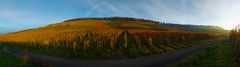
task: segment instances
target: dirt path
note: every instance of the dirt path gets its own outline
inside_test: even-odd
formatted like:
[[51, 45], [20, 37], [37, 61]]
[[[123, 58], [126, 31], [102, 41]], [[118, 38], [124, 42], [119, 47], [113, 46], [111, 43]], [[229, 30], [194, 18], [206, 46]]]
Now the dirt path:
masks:
[[[141, 57], [134, 59], [116, 60], [102, 60], [90, 61], [82, 60], [66, 59], [58, 57], [54, 57], [37, 54], [32, 53], [28, 52], [26, 53], [29, 55], [32, 62], [36, 62], [45, 61], [50, 62], [56, 66], [57, 67], [163, 67], [168, 65], [171, 64], [175, 63], [182, 58], [187, 56], [193, 53], [206, 48], [210, 45], [212, 45], [220, 43], [224, 40], [223, 39], [218, 41], [212, 42], [210, 42], [206, 44], [197, 46], [195, 47], [183, 49], [176, 51], [163, 53], [159, 55], [157, 55], [146, 57]], [[3, 51], [17, 56], [22, 56], [26, 54], [22, 51], [18, 51], [14, 49], [7, 48], [2, 46], [0, 46], [0, 49], [3, 49]]]

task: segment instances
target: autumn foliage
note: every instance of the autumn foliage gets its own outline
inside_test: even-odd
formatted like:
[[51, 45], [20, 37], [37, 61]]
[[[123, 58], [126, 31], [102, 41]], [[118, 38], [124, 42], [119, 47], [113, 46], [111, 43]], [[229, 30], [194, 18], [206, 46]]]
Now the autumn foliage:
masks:
[[152, 23], [147, 23], [146, 24], [146, 20], [140, 20], [145, 23], [137, 23], [132, 20], [124, 22], [117, 20], [110, 20], [103, 19], [99, 20], [99, 19], [86, 20], [80, 19], [82, 20], [74, 20], [66, 21], [62, 23], [54, 24], [44, 27], [23, 31], [1, 35], [0, 36], [0, 42], [3, 44], [9, 44], [17, 46], [25, 46], [32, 47], [38, 49], [57, 49], [62, 50], [66, 49], [72, 57], [75, 57], [89, 59], [106, 58], [104, 59], [111, 58], [122, 58], [131, 57], [144, 56], [161, 53], [194, 46], [204, 41], [218, 37], [218, 35], [214, 34], [206, 33], [188, 32], [171, 30], [167, 31], [157, 30], [150, 29], [155, 25], [150, 26], [156, 22]]

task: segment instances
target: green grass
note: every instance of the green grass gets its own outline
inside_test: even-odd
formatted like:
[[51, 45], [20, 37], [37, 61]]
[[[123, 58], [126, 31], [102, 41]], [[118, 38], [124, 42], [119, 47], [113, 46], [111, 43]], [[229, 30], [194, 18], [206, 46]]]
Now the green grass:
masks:
[[6, 53], [0, 50], [0, 67], [53, 67], [55, 66], [51, 63], [47, 61], [43, 61], [37, 62], [26, 61], [24, 64], [24, 60], [23, 62], [24, 58], [17, 57], [11, 54]]
[[26, 67], [26, 64], [25, 64], [19, 59], [12, 55], [5, 53], [1, 51], [0, 52], [0, 67]]
[[224, 42], [220, 44], [215, 45], [208, 48], [207, 49], [194, 54], [188, 57], [183, 59], [177, 63], [176, 64], [169, 66], [172, 67], [233, 67], [234, 61], [233, 62], [234, 56], [232, 54], [231, 46], [229, 42], [225, 41], [227, 42]]

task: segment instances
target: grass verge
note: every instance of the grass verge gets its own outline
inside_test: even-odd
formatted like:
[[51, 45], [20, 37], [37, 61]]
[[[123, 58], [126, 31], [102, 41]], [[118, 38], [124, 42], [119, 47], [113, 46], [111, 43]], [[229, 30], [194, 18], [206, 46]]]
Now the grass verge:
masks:
[[0, 67], [29, 67], [27, 65], [22, 62], [23, 61], [19, 59], [12, 55], [5, 53], [1, 51], [0, 52]]
[[224, 42], [223, 43], [211, 46], [205, 50], [199, 52], [192, 55], [188, 57], [183, 59], [175, 64], [169, 66], [172, 67], [233, 67], [234, 62], [234, 58], [231, 47], [230, 42], [226, 41]]

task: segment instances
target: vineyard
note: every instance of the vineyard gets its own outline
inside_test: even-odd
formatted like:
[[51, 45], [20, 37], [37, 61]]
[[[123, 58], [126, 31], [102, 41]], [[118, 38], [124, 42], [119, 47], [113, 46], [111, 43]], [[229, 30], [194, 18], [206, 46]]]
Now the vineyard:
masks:
[[240, 42], [240, 30], [239, 26], [240, 28], [239, 24], [238, 26], [235, 26], [237, 27], [232, 30], [231, 31], [229, 36], [234, 53], [233, 51], [234, 55], [235, 58], [234, 61], [235, 62], [237, 63], [234, 65], [240, 65], [240, 54], [239, 56], [240, 52], [240, 44], [239, 46]]
[[[172, 29], [164, 28], [154, 25], [157, 24], [155, 21], [144, 20], [142, 19], [132, 20], [132, 18], [125, 18], [125, 20], [119, 21], [121, 20], [107, 19], [94, 19], [76, 19], [67, 21], [60, 23], [50, 25], [43, 27], [32, 29], [16, 32], [0, 35], [0, 39], [1, 45], [33, 52], [44, 54], [69, 58], [90, 59], [114, 59], [131, 58], [135, 58], [141, 56], [145, 56], [154, 55], [162, 53], [191, 47], [196, 46], [202, 43], [206, 43], [219, 37], [221, 35], [209, 33], [179, 31], [176, 29]], [[234, 34], [236, 33], [231, 33]]]
[[239, 46], [240, 42], [240, 39], [239, 41], [240, 38], [239, 39], [240, 36], [240, 31], [239, 24], [237, 27], [232, 30], [231, 29], [230, 36], [231, 37], [229, 37], [232, 44], [232, 47], [235, 49], [233, 50], [239, 53], [240, 52], [239, 48], [240, 50], [240, 44]]

